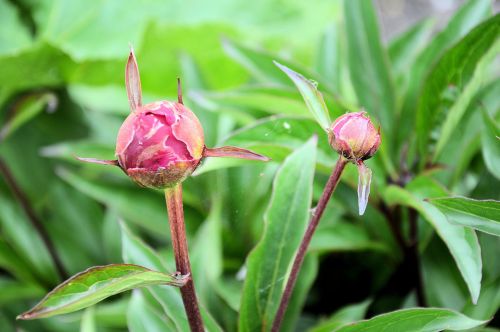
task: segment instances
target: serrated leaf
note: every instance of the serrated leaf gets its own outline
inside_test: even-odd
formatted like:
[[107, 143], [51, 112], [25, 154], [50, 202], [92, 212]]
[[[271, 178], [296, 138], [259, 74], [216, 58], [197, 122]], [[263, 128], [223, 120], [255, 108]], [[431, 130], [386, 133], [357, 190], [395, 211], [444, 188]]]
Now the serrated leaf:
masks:
[[287, 272], [291, 264], [310, 216], [310, 206], [312, 198], [312, 185], [316, 152], [316, 139], [312, 138], [287, 158], [275, 177], [272, 197], [265, 216], [266, 226], [261, 239], [248, 257], [246, 262], [247, 270], [240, 311], [239, 324], [240, 331], [266, 331], [270, 330], [273, 318], [278, 308], [280, 297], [287, 278]]
[[429, 202], [437, 207], [448, 219], [452, 223], [473, 228], [493, 235], [500, 236], [500, 202], [493, 200], [478, 200], [461, 197], [456, 197], [452, 198], [437, 198], [429, 200]]
[[274, 62], [282, 71], [286, 73], [296, 86], [301, 94], [305, 102], [308, 109], [322, 128], [327, 131], [331, 124], [329, 112], [322, 96], [317, 87], [317, 83], [313, 83], [310, 79], [307, 79], [302, 75], [279, 63], [275, 61]]
[[496, 178], [500, 180], [500, 127], [490, 116], [486, 111], [483, 111], [483, 119], [484, 129], [481, 133], [482, 151], [483, 158], [485, 162], [487, 168]]
[[76, 311], [90, 306], [99, 302], [108, 297], [131, 289], [136, 288], [154, 285], [170, 285], [180, 287], [184, 285], [190, 276], [184, 276], [180, 277], [151, 270], [137, 265], [125, 264], [111, 264], [109, 265], [93, 267], [74, 276], [58, 286], [53, 290], [33, 308], [17, 317], [19, 319], [33, 319], [44, 318]]
[[385, 201], [389, 204], [400, 204], [405, 206], [409, 206], [415, 209], [431, 224], [448, 248], [456, 263], [463, 278], [467, 285], [473, 302], [477, 301], [480, 292], [482, 275], [482, 269], [481, 251], [476, 234], [473, 230], [468, 227], [450, 224], [444, 215], [434, 206], [424, 201], [427, 198], [433, 198], [446, 196], [447, 194], [439, 185], [429, 178], [423, 177], [418, 177], [408, 184], [406, 189], [393, 185], [388, 186], [383, 195]]
[[359, 331], [368, 332], [378, 332], [384, 329], [389, 329], [393, 331], [418, 332], [436, 332], [444, 330], [463, 330], [476, 327], [486, 323], [487, 321], [476, 320], [468, 317], [458, 312], [446, 309], [436, 308], [416, 308], [400, 310], [376, 316], [370, 319], [350, 324], [335, 330], [335, 332], [355, 332]]

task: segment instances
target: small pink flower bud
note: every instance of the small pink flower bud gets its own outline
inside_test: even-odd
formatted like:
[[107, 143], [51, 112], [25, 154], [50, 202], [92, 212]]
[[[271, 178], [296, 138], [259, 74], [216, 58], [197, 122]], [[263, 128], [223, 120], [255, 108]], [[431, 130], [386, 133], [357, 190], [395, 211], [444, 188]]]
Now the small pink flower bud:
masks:
[[329, 132], [329, 142], [333, 149], [351, 161], [366, 160], [373, 156], [378, 149], [380, 144], [380, 133], [373, 125], [366, 112], [356, 112], [345, 114], [339, 117], [331, 126]]
[[172, 186], [186, 178], [195, 170], [203, 156], [204, 144], [203, 130], [197, 117], [186, 107], [178, 102], [160, 101], [141, 106], [129, 115], [119, 130], [116, 147], [116, 154], [120, 166], [133, 180], [142, 186], [156, 188], [164, 188]]

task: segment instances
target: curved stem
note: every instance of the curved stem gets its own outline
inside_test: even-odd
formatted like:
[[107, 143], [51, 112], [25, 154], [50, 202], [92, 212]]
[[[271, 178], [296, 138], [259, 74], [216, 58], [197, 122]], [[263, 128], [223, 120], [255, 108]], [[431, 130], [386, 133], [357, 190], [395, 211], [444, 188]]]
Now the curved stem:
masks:
[[200, 312], [195, 291], [194, 284], [192, 279], [185, 228], [182, 198], [182, 186], [179, 182], [175, 187], [165, 189], [165, 195], [172, 241], [177, 270], [183, 275], [191, 275], [190, 280], [180, 289], [191, 331], [196, 332], [204, 332], [203, 323]]
[[341, 175], [348, 161], [344, 157], [340, 156], [333, 171], [326, 184], [323, 192], [313, 214], [305, 233], [293, 263], [291, 272], [281, 299], [279, 307], [275, 317], [271, 331], [274, 332], [279, 332], [280, 327], [289, 302], [302, 264], [310, 242], [315, 230], [318, 225], [322, 215], [339, 181]]

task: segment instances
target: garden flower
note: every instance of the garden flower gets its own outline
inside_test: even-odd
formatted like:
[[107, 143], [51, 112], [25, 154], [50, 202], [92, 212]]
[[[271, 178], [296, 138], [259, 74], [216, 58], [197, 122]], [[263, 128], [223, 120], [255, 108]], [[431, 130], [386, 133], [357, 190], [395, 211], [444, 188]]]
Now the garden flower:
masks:
[[143, 105], [139, 72], [133, 51], [131, 50], [126, 69], [126, 84], [129, 101], [132, 112], [126, 119], [119, 130], [116, 145], [116, 154], [117, 160], [102, 160], [91, 158], [77, 158], [83, 161], [101, 164], [118, 165], [129, 177], [141, 186], [152, 188], [163, 189], [173, 187], [191, 174], [199, 165], [203, 157], [230, 157], [254, 160], [268, 161], [268, 158], [245, 149], [229, 146], [211, 149], [205, 146], [203, 129], [196, 115], [183, 104], [179, 80], [178, 95], [178, 101], [159, 101]]
[[372, 174], [370, 169], [366, 167], [363, 161], [372, 157], [378, 149], [380, 145], [380, 131], [375, 128], [365, 111], [345, 114], [336, 119], [330, 128], [328, 134], [329, 138], [329, 142], [333, 149], [353, 163], [357, 165], [359, 174], [358, 183], [358, 200], [359, 214], [362, 215], [366, 208], [368, 201]]

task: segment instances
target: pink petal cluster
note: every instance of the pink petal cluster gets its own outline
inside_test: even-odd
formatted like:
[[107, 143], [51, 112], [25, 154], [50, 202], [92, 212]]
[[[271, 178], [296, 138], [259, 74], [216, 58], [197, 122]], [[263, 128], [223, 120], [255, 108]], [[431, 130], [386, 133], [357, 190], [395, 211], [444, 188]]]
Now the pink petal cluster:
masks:
[[366, 160], [373, 156], [380, 146], [380, 133], [374, 126], [371, 121], [366, 112], [355, 112], [345, 114], [338, 118], [331, 126], [329, 132], [329, 143], [338, 153], [353, 161]]
[[203, 156], [204, 144], [204, 138], [202, 126], [196, 116], [184, 105], [176, 102], [160, 101], [141, 106], [131, 113], [123, 123], [118, 134], [116, 148], [116, 153], [120, 167], [136, 182], [142, 186], [156, 188], [164, 188], [172, 186], [181, 181], [191, 174], [198, 165]]

